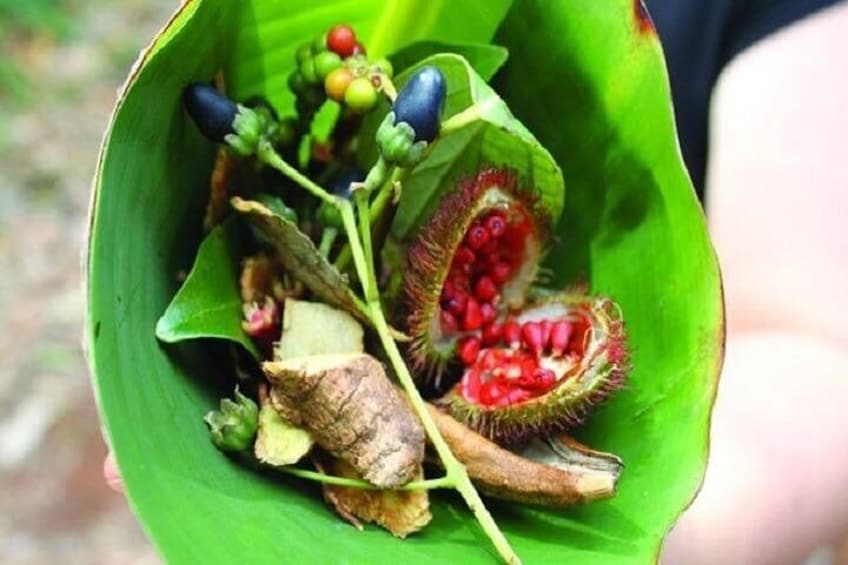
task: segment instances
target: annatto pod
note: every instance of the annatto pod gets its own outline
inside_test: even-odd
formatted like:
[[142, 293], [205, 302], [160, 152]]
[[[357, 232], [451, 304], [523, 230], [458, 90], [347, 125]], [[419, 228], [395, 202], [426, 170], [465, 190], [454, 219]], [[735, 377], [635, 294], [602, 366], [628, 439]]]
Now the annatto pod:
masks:
[[500, 440], [516, 440], [531, 434], [567, 428], [582, 422], [589, 409], [622, 385], [625, 377], [627, 357], [620, 311], [610, 299], [564, 294], [528, 302], [528, 291], [536, 275], [549, 228], [529, 192], [521, 189], [513, 173], [502, 169], [487, 169], [448, 195], [409, 249], [405, 292], [409, 311], [408, 328], [413, 340], [410, 353], [420, 373], [441, 376], [451, 363], [461, 367], [460, 382], [438, 403], [457, 419], [487, 437]]

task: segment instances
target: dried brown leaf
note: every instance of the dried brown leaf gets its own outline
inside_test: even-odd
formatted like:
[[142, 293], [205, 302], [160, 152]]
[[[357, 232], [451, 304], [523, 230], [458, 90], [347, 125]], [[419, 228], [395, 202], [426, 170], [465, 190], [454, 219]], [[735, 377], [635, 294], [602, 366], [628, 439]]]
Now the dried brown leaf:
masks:
[[[325, 498], [343, 518], [359, 529], [363, 528], [357, 519], [378, 524], [400, 539], [424, 528], [432, 519], [429, 507], [429, 496], [426, 490], [407, 491], [369, 490], [322, 484]], [[353, 468], [343, 460], [327, 457], [321, 467], [326, 472], [341, 477], [361, 479]], [[413, 480], [423, 479], [423, 470], [419, 467]]]
[[368, 481], [376, 486], [387, 488], [401, 486], [413, 479], [423, 460], [425, 436], [423, 428], [404, 397], [389, 380], [381, 363], [369, 355], [361, 353], [308, 356], [263, 364], [263, 370], [274, 388], [272, 397], [275, 404], [280, 406], [285, 414], [293, 416], [292, 423], [308, 430], [320, 446], [335, 456], [345, 460]]
[[300, 281], [325, 303], [348, 312], [361, 321], [370, 324], [365, 306], [352, 291], [346, 278], [320, 254], [312, 241], [293, 223], [276, 214], [261, 203], [236, 197], [232, 199], [232, 206], [239, 212], [245, 214], [250, 223], [259, 230], [276, 250], [279, 257], [287, 272]]

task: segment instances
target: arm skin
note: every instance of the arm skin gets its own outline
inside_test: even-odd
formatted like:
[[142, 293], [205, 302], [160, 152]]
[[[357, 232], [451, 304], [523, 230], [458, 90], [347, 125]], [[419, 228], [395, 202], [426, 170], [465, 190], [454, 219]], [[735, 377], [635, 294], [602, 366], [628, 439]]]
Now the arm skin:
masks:
[[838, 541], [848, 533], [848, 75], [845, 71], [845, 57], [848, 52], [848, 3], [843, 3], [789, 27], [749, 49], [728, 66], [718, 86], [714, 100], [707, 208], [710, 225], [725, 277], [728, 319], [727, 355], [713, 418], [711, 455], [704, 485], [698, 498], [666, 541], [662, 562], [666, 565], [736, 564], [759, 565], [800, 564], [817, 546]]

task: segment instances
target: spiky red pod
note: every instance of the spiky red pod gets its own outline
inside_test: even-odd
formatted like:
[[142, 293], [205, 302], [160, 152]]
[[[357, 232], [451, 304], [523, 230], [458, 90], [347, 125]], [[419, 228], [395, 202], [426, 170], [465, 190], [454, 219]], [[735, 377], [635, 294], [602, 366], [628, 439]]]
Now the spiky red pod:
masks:
[[408, 331], [413, 339], [410, 352], [417, 373], [439, 376], [456, 353], [456, 342], [470, 334], [482, 337], [483, 333], [493, 333], [489, 328], [505, 310], [520, 308], [524, 303], [527, 290], [535, 277], [548, 229], [548, 216], [540, 209], [535, 195], [519, 186], [516, 177], [509, 169], [491, 169], [482, 170], [475, 178], [462, 182], [457, 189], [447, 194], [430, 220], [419, 232], [408, 253], [408, 268], [405, 274], [405, 294], [408, 311]]
[[[591, 408], [623, 385], [628, 365], [628, 358], [622, 320], [618, 306], [609, 298], [593, 298], [581, 295], [560, 295], [526, 307], [514, 320], [529, 338], [516, 348], [503, 341], [480, 351], [474, 363], [468, 364], [459, 383], [437, 402], [457, 419], [483, 435], [495, 440], [512, 441], [534, 434], [571, 428], [583, 422]], [[544, 344], [539, 330], [544, 322], [552, 323], [551, 339]], [[554, 336], [556, 325], [565, 323], [570, 325], [567, 339], [562, 329]]]

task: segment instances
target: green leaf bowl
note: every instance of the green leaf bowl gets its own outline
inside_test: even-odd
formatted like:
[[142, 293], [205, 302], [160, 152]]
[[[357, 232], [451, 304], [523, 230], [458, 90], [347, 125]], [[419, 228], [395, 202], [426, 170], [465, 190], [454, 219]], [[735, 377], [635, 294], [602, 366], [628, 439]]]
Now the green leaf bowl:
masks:
[[101, 417], [124, 480], [129, 503], [164, 558], [173, 563], [466, 563], [491, 563], [498, 558], [459, 498], [447, 492], [433, 495], [434, 521], [421, 533], [401, 542], [374, 526], [358, 532], [325, 507], [315, 486], [292, 478], [258, 474], [221, 455], [209, 440], [202, 417], [232, 385], [232, 377], [209, 341], [164, 346], [154, 337], [155, 324], [178, 288], [177, 272], [190, 268], [201, 237], [201, 218], [215, 148], [201, 138], [182, 110], [180, 96], [185, 83], [212, 78], [220, 68], [235, 99], [264, 94], [285, 114], [294, 102], [284, 86], [297, 45], [339, 21], [353, 24], [374, 56], [387, 55], [415, 41], [498, 44], [509, 50], [509, 59], [494, 78], [493, 87], [559, 163], [566, 181], [565, 209], [547, 265], [557, 286], [586, 282], [593, 293], [609, 294], [622, 306], [634, 365], [625, 389], [599, 408], [578, 436], [592, 446], [619, 454], [626, 466], [614, 499], [562, 510], [546, 510], [490, 501], [492, 512], [525, 563], [655, 563], [665, 534], [697, 493], [707, 461], [709, 420], [723, 354], [723, 305], [719, 270], [700, 207], [681, 159], [674, 128], [667, 76], [659, 41], [638, 1], [570, 2], [523, 0], [412, 1], [187, 0], [142, 54], [124, 86], [106, 134], [95, 179], [87, 263], [87, 347]]

